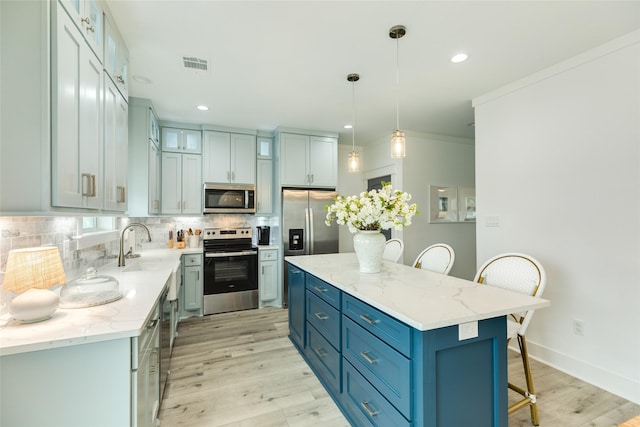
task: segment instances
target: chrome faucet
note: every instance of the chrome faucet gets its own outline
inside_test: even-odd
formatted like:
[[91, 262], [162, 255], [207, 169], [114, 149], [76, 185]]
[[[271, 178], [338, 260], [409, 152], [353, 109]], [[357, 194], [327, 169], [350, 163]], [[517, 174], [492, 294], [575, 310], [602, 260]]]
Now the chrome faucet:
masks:
[[147, 226], [141, 223], [131, 223], [123, 228], [121, 232], [119, 246], [118, 267], [122, 267], [125, 266], [125, 255], [123, 250], [124, 242], [123, 244], [124, 237], [124, 233], [129, 229], [135, 226], [143, 227], [147, 232], [148, 236], [148, 240], [150, 243], [151, 239], [150, 231]]

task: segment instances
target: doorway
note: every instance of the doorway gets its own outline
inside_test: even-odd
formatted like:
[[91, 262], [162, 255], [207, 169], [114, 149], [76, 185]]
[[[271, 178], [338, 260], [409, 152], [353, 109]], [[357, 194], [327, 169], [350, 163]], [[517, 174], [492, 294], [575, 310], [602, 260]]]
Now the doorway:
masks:
[[[386, 175], [384, 176], [368, 179], [367, 186], [367, 191], [374, 190], [381, 190], [383, 186], [382, 185], [383, 182], [387, 183], [391, 183], [391, 175]], [[382, 234], [385, 236], [386, 240], [391, 239], [391, 228], [386, 230], [382, 230]]]

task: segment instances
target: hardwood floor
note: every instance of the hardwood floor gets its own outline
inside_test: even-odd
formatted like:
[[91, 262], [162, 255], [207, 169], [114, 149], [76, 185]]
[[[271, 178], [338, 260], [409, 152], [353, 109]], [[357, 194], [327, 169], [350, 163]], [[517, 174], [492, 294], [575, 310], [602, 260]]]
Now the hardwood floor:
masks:
[[[289, 340], [288, 333], [287, 310], [267, 308], [188, 319], [180, 323], [171, 363], [171, 373], [159, 416], [162, 426], [212, 427], [216, 426], [253, 427], [285, 426], [298, 427], [315, 426], [348, 427], [348, 423]], [[532, 360], [532, 370], [538, 398], [540, 425], [547, 427], [613, 427], [640, 413], [640, 406]], [[509, 378], [519, 384], [524, 376], [518, 354], [509, 351]], [[528, 409], [523, 409], [509, 416], [509, 427], [531, 426]]]

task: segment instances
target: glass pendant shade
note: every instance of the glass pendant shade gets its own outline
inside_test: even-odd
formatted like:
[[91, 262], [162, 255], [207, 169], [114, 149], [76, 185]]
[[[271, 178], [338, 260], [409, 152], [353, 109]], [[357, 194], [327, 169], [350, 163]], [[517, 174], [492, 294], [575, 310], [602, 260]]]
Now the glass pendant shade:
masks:
[[391, 158], [404, 158], [406, 155], [405, 146], [405, 142], [404, 131], [397, 130], [393, 132], [391, 142]]
[[352, 151], [349, 153], [348, 160], [348, 172], [359, 172], [360, 170], [360, 161], [358, 153], [356, 151]]

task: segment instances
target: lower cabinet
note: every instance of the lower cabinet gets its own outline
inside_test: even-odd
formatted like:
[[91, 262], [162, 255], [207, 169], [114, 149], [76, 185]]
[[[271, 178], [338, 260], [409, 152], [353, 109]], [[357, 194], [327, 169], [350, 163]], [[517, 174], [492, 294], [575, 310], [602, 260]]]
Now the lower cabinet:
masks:
[[202, 316], [203, 310], [203, 282], [202, 259], [202, 254], [187, 254], [182, 256], [182, 274], [183, 278], [182, 282], [181, 293], [179, 297], [180, 305], [180, 318], [184, 318], [196, 316]]
[[159, 375], [158, 360], [160, 316], [159, 304], [155, 305], [140, 336], [131, 338], [121, 338], [9, 355], [0, 357], [0, 395], [0, 425], [30, 427], [53, 426], [78, 427], [111, 427], [115, 426], [146, 427], [154, 425], [159, 403]]
[[[478, 321], [478, 337], [460, 340], [457, 325], [426, 331], [416, 329], [291, 264], [287, 264], [289, 289], [289, 316], [290, 338], [328, 392], [353, 426], [458, 426], [507, 427], [506, 387], [506, 321], [504, 316]], [[465, 402], [465, 409], [460, 411], [460, 402]]]
[[278, 300], [277, 261], [277, 249], [263, 249], [259, 248], [259, 275], [258, 279], [260, 308], [261, 307], [272, 305]]

